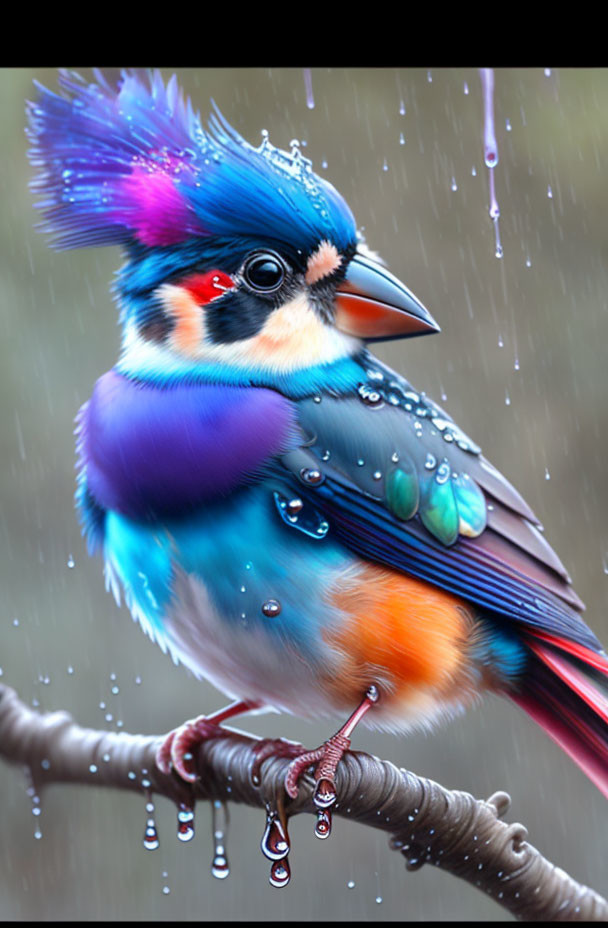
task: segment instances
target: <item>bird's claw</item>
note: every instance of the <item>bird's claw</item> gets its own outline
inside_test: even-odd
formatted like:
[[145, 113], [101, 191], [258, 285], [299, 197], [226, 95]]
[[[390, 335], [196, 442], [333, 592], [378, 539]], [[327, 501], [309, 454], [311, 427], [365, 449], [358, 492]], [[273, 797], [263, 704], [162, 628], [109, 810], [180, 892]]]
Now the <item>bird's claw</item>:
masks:
[[336, 802], [336, 792], [334, 778], [337, 767], [343, 755], [350, 747], [350, 739], [338, 732], [316, 750], [308, 751], [301, 745], [279, 739], [268, 739], [260, 742], [254, 749], [256, 756], [251, 772], [252, 782], [258, 786], [260, 782], [260, 769], [263, 761], [270, 757], [293, 758], [287, 770], [284, 781], [285, 792], [292, 799], [297, 798], [299, 790], [299, 780], [308, 768], [316, 763], [313, 800], [318, 809], [327, 809]]
[[184, 782], [195, 783], [198, 776], [192, 765], [194, 750], [209, 738], [226, 736], [230, 734], [223, 730], [218, 723], [208, 719], [204, 715], [186, 722], [170, 732], [164, 740], [157, 751], [155, 761], [158, 768], [161, 772], [168, 775], [173, 769]]
[[256, 744], [253, 748], [255, 758], [250, 773], [252, 782], [256, 786], [260, 785], [261, 781], [260, 771], [263, 762], [270, 757], [279, 758], [297, 758], [305, 752], [305, 748], [300, 744], [282, 739], [263, 739]]
[[344, 754], [350, 747], [350, 739], [338, 732], [317, 749], [313, 751], [306, 752], [295, 758], [289, 766], [285, 779], [285, 788], [288, 795], [293, 799], [297, 797], [299, 789], [299, 780], [307, 768], [316, 763], [315, 774], [315, 785], [313, 795], [313, 800], [317, 808], [325, 810], [332, 806], [337, 799], [334, 779], [337, 767]]

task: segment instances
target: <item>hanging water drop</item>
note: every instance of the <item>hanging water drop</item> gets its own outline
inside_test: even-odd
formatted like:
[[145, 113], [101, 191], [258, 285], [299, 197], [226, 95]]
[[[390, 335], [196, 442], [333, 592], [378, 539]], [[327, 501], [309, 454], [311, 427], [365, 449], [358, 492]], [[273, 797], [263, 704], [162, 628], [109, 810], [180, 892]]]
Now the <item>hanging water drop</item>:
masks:
[[500, 211], [495, 192], [495, 184], [494, 169], [498, 163], [498, 152], [494, 127], [494, 74], [493, 69], [481, 68], [480, 75], [482, 84], [484, 104], [484, 160], [489, 172], [489, 192], [490, 198], [489, 215], [494, 225], [495, 239], [495, 255], [498, 259], [503, 257], [503, 248], [501, 242], [498, 222]]
[[337, 796], [333, 782], [326, 778], [321, 778], [316, 784], [313, 796], [313, 801], [317, 808], [324, 810], [332, 806], [336, 801]]
[[287, 858], [286, 859], [274, 861], [271, 868], [269, 879], [270, 884], [275, 887], [280, 888], [287, 885], [290, 879], [291, 874]]
[[180, 841], [185, 842], [191, 841], [195, 834], [194, 821], [194, 808], [184, 803], [180, 803], [177, 816], [178, 820], [177, 836]]
[[226, 803], [220, 800], [214, 800], [212, 807], [212, 825], [214, 845], [214, 854], [211, 869], [212, 875], [218, 879], [225, 879], [229, 874], [229, 864], [225, 849], [225, 843], [227, 835], [229, 820], [228, 809]]
[[144, 847], [148, 850], [153, 850], [159, 848], [159, 840], [154, 819], [150, 817], [147, 821], [143, 841]]
[[261, 849], [263, 853], [269, 860], [276, 861], [283, 860], [288, 854], [290, 850], [290, 846], [288, 836], [277, 813], [269, 810], [268, 809], [267, 813], [265, 830], [261, 842]]
[[323, 840], [330, 836], [332, 825], [332, 819], [331, 812], [327, 810], [320, 810], [317, 814], [317, 821], [315, 827], [315, 837]]

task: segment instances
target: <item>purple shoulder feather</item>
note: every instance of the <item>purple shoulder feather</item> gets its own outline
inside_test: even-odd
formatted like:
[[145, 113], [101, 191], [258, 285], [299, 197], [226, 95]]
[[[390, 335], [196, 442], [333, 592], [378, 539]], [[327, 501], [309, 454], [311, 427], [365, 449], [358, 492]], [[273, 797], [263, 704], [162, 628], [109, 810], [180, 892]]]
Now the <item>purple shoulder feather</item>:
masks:
[[180, 384], [162, 387], [130, 380], [114, 371], [109, 371], [99, 379], [80, 419], [79, 448], [84, 477], [89, 492], [98, 505], [137, 518], [178, 515], [196, 506], [211, 502], [255, 480], [273, 457], [297, 446], [299, 438], [295, 423], [292, 403], [279, 393], [268, 389], [204, 384]]

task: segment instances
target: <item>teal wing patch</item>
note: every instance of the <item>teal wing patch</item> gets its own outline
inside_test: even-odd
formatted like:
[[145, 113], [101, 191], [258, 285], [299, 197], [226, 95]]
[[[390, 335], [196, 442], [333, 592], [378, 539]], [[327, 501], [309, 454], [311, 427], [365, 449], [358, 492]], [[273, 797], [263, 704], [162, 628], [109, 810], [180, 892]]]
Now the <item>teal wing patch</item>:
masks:
[[402, 379], [370, 359], [368, 378], [353, 395], [342, 397], [323, 396], [299, 401], [299, 421], [308, 439], [306, 446], [324, 462], [344, 473], [367, 494], [382, 502], [397, 519], [407, 521], [418, 515], [425, 528], [446, 546], [454, 544], [460, 535], [477, 538], [485, 530], [488, 518], [486, 498], [474, 474], [482, 469], [480, 448], [437, 406]]

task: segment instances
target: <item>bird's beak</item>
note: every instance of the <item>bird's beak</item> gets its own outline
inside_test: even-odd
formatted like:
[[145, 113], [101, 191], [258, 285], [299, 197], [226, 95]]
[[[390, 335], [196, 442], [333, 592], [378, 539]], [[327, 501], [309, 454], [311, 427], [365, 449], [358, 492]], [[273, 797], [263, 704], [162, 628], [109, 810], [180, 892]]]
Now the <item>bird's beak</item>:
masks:
[[370, 341], [408, 337], [440, 331], [439, 327], [428, 311], [406, 286], [380, 264], [357, 253], [349, 264], [346, 277], [337, 290], [335, 322], [337, 328], [346, 333]]

